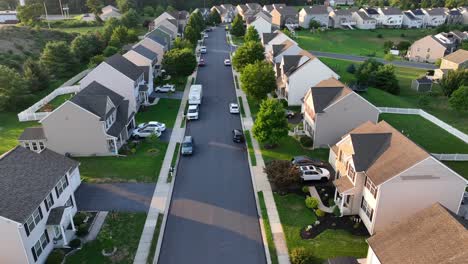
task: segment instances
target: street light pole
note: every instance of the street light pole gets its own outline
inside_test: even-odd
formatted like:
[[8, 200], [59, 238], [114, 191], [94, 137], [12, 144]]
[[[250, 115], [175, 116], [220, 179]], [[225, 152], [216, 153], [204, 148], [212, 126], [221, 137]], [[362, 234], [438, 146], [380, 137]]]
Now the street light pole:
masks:
[[51, 29], [50, 24], [50, 22], [48, 18], [48, 14], [45, 2], [43, 2], [45, 12], [46, 18], [46, 20], [48, 24], [48, 28]]

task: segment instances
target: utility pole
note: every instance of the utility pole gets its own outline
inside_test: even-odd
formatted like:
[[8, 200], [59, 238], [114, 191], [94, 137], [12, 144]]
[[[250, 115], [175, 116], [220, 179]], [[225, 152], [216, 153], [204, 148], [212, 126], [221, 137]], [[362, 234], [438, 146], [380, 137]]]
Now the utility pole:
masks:
[[62, 19], [64, 16], [63, 7], [61, 1], [62, 0], [59, 0], [60, 10], [62, 15]]
[[45, 1], [43, 2], [46, 18], [46, 20], [48, 24], [48, 28], [51, 29], [50, 24], [50, 22], [48, 18], [48, 14], [46, 6]]

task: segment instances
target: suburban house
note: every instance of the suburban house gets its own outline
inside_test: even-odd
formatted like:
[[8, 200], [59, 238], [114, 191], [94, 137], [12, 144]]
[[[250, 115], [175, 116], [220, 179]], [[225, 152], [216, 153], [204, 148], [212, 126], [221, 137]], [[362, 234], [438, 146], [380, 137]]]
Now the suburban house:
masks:
[[354, 5], [354, 0], [330, 0], [328, 1], [331, 6], [335, 6], [346, 5], [350, 6]]
[[142, 68], [144, 74], [146, 85], [140, 85], [140, 97], [144, 98], [144, 104], [149, 104], [149, 97], [153, 91], [154, 78], [159, 74], [159, 65], [157, 65], [158, 57], [157, 53], [154, 52], [142, 45], [137, 45], [123, 55], [127, 59], [134, 64]]
[[440, 33], [436, 35], [430, 35], [416, 41], [412, 44], [408, 50], [407, 54], [407, 58], [411, 61], [424, 62], [428, 62], [433, 63], [437, 60], [455, 51], [462, 41], [459, 35], [453, 32], [447, 33]]
[[129, 109], [129, 101], [122, 96], [100, 84], [97, 82], [92, 82], [72, 98], [64, 103], [40, 121], [43, 127], [47, 148], [61, 154], [66, 154], [74, 156], [103, 156], [118, 155], [118, 151], [121, 146], [125, 144], [135, 126], [135, 122], [134, 118], [135, 112]]
[[403, 14], [403, 18], [402, 27], [407, 28], [421, 28], [423, 25], [423, 19], [420, 18], [414, 15], [413, 14], [411, 11], [404, 11]]
[[318, 83], [331, 77], [339, 78], [338, 74], [329, 68], [316, 57], [304, 50], [302, 50], [296, 55], [284, 55], [280, 63], [275, 63], [275, 70], [277, 81], [277, 93], [280, 98], [283, 98], [287, 101], [288, 105], [294, 105], [298, 106], [302, 104], [302, 100], [309, 88], [318, 84]]
[[65, 247], [74, 238], [76, 229], [73, 218], [77, 211], [74, 194], [81, 182], [78, 162], [47, 149], [37, 152], [18, 146], [0, 156], [0, 234], [0, 247], [2, 252], [0, 256], [0, 263], [45, 263], [48, 255], [55, 248]]
[[140, 89], [141, 85], [149, 85], [145, 82], [143, 69], [134, 64], [120, 54], [115, 54], [104, 61], [97, 66], [80, 81], [80, 85], [82, 89], [96, 81], [102, 85], [110, 89], [116, 93], [124, 97], [129, 103], [130, 112], [137, 112], [142, 103], [144, 103], [144, 99], [140, 95]]
[[410, 13], [413, 15], [413, 16], [423, 21], [422, 23], [422, 27], [425, 27], [425, 23], [424, 25], [425, 20], [423, 19], [425, 19], [425, 15], [422, 9], [415, 9], [411, 10], [406, 11]]
[[460, 207], [464, 191], [467, 186], [468, 181], [439, 161], [383, 120], [378, 123], [368, 121], [354, 129], [331, 147], [329, 161], [336, 171], [336, 178], [333, 182], [336, 188], [335, 201], [342, 215], [359, 215], [370, 234], [378, 233], [418, 211], [438, 202], [451, 211], [457, 213]]
[[352, 26], [356, 24], [352, 17], [352, 11], [354, 11], [355, 10], [347, 9], [337, 9], [332, 11], [331, 11], [329, 15], [329, 26], [333, 28], [352, 28]]
[[249, 18], [246, 22], [247, 26], [253, 26], [256, 30], [260, 36], [264, 33], [271, 33], [272, 31], [272, 18], [270, 14], [263, 10], [261, 10], [254, 16]]
[[[282, 44], [286, 41], [289, 41], [286, 43], [292, 43], [297, 46], [297, 42], [296, 42], [280, 31], [276, 31], [272, 33], [265, 33], [261, 35], [261, 40], [265, 50], [266, 57], [272, 62], [273, 62], [274, 57], [271, 57], [274, 52], [273, 51], [273, 46], [276, 45]], [[270, 56], [269, 58], [267, 57]]]
[[366, 260], [366, 264], [380, 264], [401, 263], [424, 264], [457, 263], [465, 263], [468, 258], [468, 234], [467, 236], [468, 221], [456, 216], [449, 210], [438, 202], [434, 204], [416, 212], [398, 223], [379, 232], [374, 235], [367, 240], [369, 247]]
[[380, 15], [377, 19], [377, 23], [378, 25], [383, 27], [400, 28], [402, 25], [403, 20], [403, 16], [402, 12], [399, 8], [391, 7], [386, 7], [382, 8], [380, 7], [379, 6], [378, 11]]
[[285, 40], [285, 41], [279, 44], [273, 44], [271, 50], [267, 53], [265, 55], [266, 59], [273, 63], [273, 64], [282, 62], [281, 61], [283, 56], [288, 55], [298, 55], [302, 50], [296, 43], [290, 40]]
[[295, 8], [290, 6], [283, 6], [281, 5], [274, 8], [270, 13], [272, 16], [272, 24], [281, 28], [290, 26], [294, 28], [298, 26], [299, 20], [299, 15]]
[[169, 34], [172, 40], [181, 35], [179, 34], [178, 29], [178, 28], [176, 19], [165, 19], [159, 21], [158, 24], [154, 24], [153, 30], [156, 29], [160, 28]]
[[236, 10], [238, 15], [239, 14], [246, 22], [246, 20], [251, 19], [260, 11], [262, 10], [262, 6], [257, 3], [247, 3], [245, 4], [241, 4], [237, 5]]
[[184, 30], [188, 20], [190, 14], [187, 11], [184, 10], [180, 11], [175, 11], [171, 12], [167, 11], [162, 14], [155, 19], [154, 20], [152, 24], [153, 24], [150, 30], [153, 29], [162, 22], [162, 21], [167, 20], [175, 21], [177, 32], [181, 35], [183, 35]]
[[446, 8], [445, 11], [446, 19], [446, 23], [449, 24], [463, 24], [463, 16], [459, 9], [455, 8], [451, 9]]
[[29, 127], [24, 129], [23, 132], [18, 139], [20, 145], [27, 149], [31, 150], [32, 151], [39, 152], [43, 151], [46, 147], [47, 142], [43, 128], [43, 127], [39, 126], [37, 127]]
[[358, 126], [367, 121], [378, 122], [379, 110], [373, 105], [335, 78], [330, 78], [320, 82], [309, 89], [305, 95], [302, 105], [304, 132], [313, 139], [313, 147], [316, 148], [328, 147], [335, 144], [346, 134]]
[[367, 15], [367, 13], [361, 10], [359, 10], [352, 13], [352, 20], [356, 22], [355, 26], [359, 29], [374, 29], [376, 28], [377, 20]]
[[361, 8], [360, 11], [362, 11], [368, 15], [366, 16], [368, 16], [377, 20], [379, 18], [380, 14], [377, 9], [369, 7], [367, 8]]
[[110, 18], [115, 18], [120, 19], [122, 15], [121, 14], [118, 8], [115, 7], [111, 5], [107, 5], [101, 9], [101, 13], [99, 16], [104, 22]]
[[436, 27], [441, 25], [445, 23], [446, 18], [445, 9], [441, 7], [437, 8], [432, 8], [422, 9], [423, 12], [425, 16], [424, 17], [424, 25], [427, 27]]
[[466, 69], [468, 68], [468, 51], [466, 50], [460, 49], [446, 56], [441, 59], [441, 63], [439, 69], [436, 69], [434, 73], [434, 79], [441, 79], [447, 72], [451, 70]]
[[206, 8], [197, 8], [192, 12], [200, 12], [200, 13], [205, 20], [207, 19], [210, 13], [210, 9]]
[[459, 9], [463, 17], [463, 23], [464, 25], [468, 24], [468, 7], [460, 7], [457, 9]]
[[[161, 31], [157, 29], [146, 34], [145, 36], [137, 45], [141, 44], [142, 45], [154, 52], [158, 54], [158, 57], [162, 58], [165, 53], [166, 52], [170, 49], [171, 45], [171, 41], [168, 35]], [[162, 59], [158, 61], [158, 65], [159, 64]]]
[[220, 15], [222, 23], [231, 23], [236, 15], [237, 13], [236, 9], [230, 4], [224, 4], [222, 5], [217, 5], [212, 7], [211, 10], [211, 11], [215, 10]]
[[332, 9], [323, 5], [318, 5], [316, 6], [307, 6], [301, 9], [299, 13], [299, 26], [303, 27], [304, 28], [309, 28], [310, 20], [314, 20], [320, 23], [321, 26], [328, 27], [329, 19], [329, 14]]

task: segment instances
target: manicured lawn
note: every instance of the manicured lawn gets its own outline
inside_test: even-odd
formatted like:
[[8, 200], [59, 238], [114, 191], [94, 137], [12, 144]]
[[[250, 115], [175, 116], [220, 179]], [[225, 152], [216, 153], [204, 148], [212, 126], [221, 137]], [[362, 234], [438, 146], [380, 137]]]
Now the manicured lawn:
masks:
[[159, 236], [161, 226], [164, 215], [163, 214], [159, 214], [158, 217], [154, 233], [150, 248], [150, 252], [147, 261], [148, 264], [152, 264], [154, 260], [155, 254], [155, 252]]
[[256, 158], [253, 146], [252, 141], [251, 135], [249, 130], [245, 130], [244, 133], [245, 138], [246, 140], [248, 151], [250, 158], [251, 164], [252, 166], [256, 166], [257, 164]]
[[468, 161], [444, 161], [443, 163], [450, 167], [453, 170], [458, 173], [466, 179], [468, 180]]
[[253, 99], [248, 96], [247, 97], [247, 102], [248, 102], [251, 114], [253, 120], [255, 120], [257, 114], [260, 108], [260, 103]]
[[48, 111], [50, 112], [54, 110], [70, 99], [74, 96], [73, 92], [72, 94], [68, 94], [60, 95], [56, 97], [45, 106], [41, 109], [40, 108], [39, 112], [44, 111]]
[[[174, 168], [174, 170], [177, 162], [177, 158], [179, 157], [181, 143], [177, 142], [175, 147], [175, 151], [174, 151], [171, 163], [172, 168]], [[170, 171], [167, 178], [167, 182], [171, 182], [173, 177]]]
[[53, 29], [57, 30], [70, 33], [75, 33], [84, 34], [90, 32], [95, 32], [100, 31], [105, 27], [101, 26], [97, 26], [93, 27], [92, 26], [88, 27], [84, 27], [68, 28], [55, 28]]
[[176, 91], [184, 91], [187, 83], [188, 77], [186, 76], [172, 76], [171, 79], [167, 80], [162, 80], [161, 78], [157, 78], [154, 83], [154, 87], [169, 83], [170, 84], [174, 84], [176, 89]]
[[[354, 55], [384, 57], [384, 50], [383, 45], [385, 41], [392, 41], [397, 44], [401, 41], [408, 41], [412, 42], [433, 32], [432, 30], [420, 29], [414, 29], [410, 30], [404, 29], [387, 29], [365, 30], [342, 30], [337, 29], [318, 32], [313, 33], [308, 30], [297, 31], [298, 35], [297, 42], [303, 49]], [[377, 38], [380, 33], [383, 38]], [[401, 37], [403, 33], [405, 37]]]
[[239, 107], [241, 116], [244, 118], [246, 117], [245, 111], [242, 98], [241, 96], [238, 96]]
[[271, 263], [276, 264], [278, 263], [278, 259], [275, 245], [273, 239], [272, 231], [267, 212], [267, 210], [263, 195], [263, 192], [258, 192], [258, 196], [263, 222], [264, 227], [269, 250], [271, 259]]
[[0, 155], [14, 147], [18, 144], [17, 140], [21, 133], [23, 132], [24, 128], [34, 126], [39, 126], [39, 124], [33, 121], [29, 122], [18, 122], [18, 118], [16, 113], [6, 112], [2, 112], [0, 115]]
[[379, 119], [384, 120], [408, 137], [431, 153], [468, 153], [468, 145], [461, 140], [429, 121], [417, 115], [384, 114], [381, 114]]
[[320, 234], [315, 239], [303, 240], [300, 236], [300, 232], [301, 228], [314, 223], [317, 219], [314, 213], [305, 207], [304, 200], [302, 196], [295, 194], [290, 194], [283, 196], [275, 194], [274, 197], [282, 225], [285, 234], [289, 252], [296, 248], [302, 247], [311, 252], [315, 257], [319, 258], [322, 264], [324, 259], [342, 256], [353, 256], [359, 258], [366, 257], [368, 245], [365, 241], [365, 237], [354, 236], [343, 230], [327, 230]]
[[178, 112], [180, 106], [181, 100], [175, 99], [169, 99], [163, 98], [154, 106], [150, 106], [150, 107], [140, 111], [136, 116], [136, 122], [139, 123], [151, 121], [156, 121], [160, 122], [165, 123], [167, 128], [173, 128]]
[[[106, 219], [105, 223], [96, 240], [85, 244], [82, 249], [71, 255], [66, 258], [66, 264], [77, 264], [112, 263], [133, 263], [136, 251], [146, 218], [146, 213], [109, 213]], [[103, 246], [102, 238], [107, 235], [111, 237], [113, 246], [117, 247], [117, 251], [115, 255], [111, 257], [104, 257], [101, 253]]]
[[304, 149], [296, 139], [292, 137], [288, 136], [279, 143], [275, 148], [271, 149], [267, 149], [261, 144], [262, 151], [262, 155], [265, 162], [273, 160], [290, 160], [294, 156], [302, 155], [306, 155], [312, 157], [319, 158], [323, 160], [328, 160], [329, 150], [327, 149], [318, 149], [312, 150]]

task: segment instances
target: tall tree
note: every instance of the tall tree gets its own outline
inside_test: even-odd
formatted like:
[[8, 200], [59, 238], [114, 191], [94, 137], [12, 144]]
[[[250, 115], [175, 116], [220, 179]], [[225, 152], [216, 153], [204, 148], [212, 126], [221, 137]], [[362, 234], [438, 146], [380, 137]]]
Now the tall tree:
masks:
[[97, 34], [89, 32], [89, 33], [78, 35], [71, 43], [71, 50], [75, 57], [82, 62], [86, 62], [92, 57], [102, 52], [104, 48], [104, 43]]
[[157, 17], [161, 15], [161, 14], [165, 12], [164, 7], [160, 5], [158, 5], [155, 10], [154, 12], [154, 16]]
[[39, 91], [43, 90], [47, 88], [49, 83], [49, 76], [45, 70], [40, 63], [39, 63], [35, 60], [31, 58], [28, 58], [23, 65], [23, 74], [25, 79], [28, 83], [30, 88], [28, 89], [32, 91], [32, 92]]
[[3, 65], [0, 65], [0, 110], [5, 111], [14, 111], [22, 108], [31, 100], [31, 95], [29, 90], [27, 81], [15, 70]]
[[96, 19], [100, 19], [100, 15], [102, 12], [102, 10], [103, 4], [101, 0], [86, 0], [86, 6], [88, 7], [89, 11], [95, 15]]
[[112, 35], [115, 28], [122, 25], [121, 21], [116, 18], [112, 17], [105, 21], [103, 32], [103, 36], [106, 42], [108, 42], [110, 39]]
[[27, 4], [23, 6], [18, 6], [17, 9], [17, 15], [19, 19], [22, 23], [30, 25], [35, 23], [35, 22], [39, 21], [39, 17], [41, 16], [43, 11], [43, 7], [42, 4], [38, 3], [30, 3], [32, 4]]
[[196, 64], [196, 59], [191, 49], [184, 48], [186, 49], [173, 49], [164, 54], [162, 62], [162, 66], [168, 74], [175, 76], [187, 76], [191, 74], [195, 70]]
[[124, 25], [128, 28], [134, 28], [138, 26], [139, 18], [139, 16], [135, 9], [132, 8], [130, 9], [122, 15], [121, 20], [123, 25]]
[[244, 40], [245, 42], [252, 41], [260, 42], [260, 38], [258, 33], [254, 26], [249, 26], [247, 29], [246, 33], [244, 37]]
[[450, 106], [459, 111], [468, 111], [468, 86], [462, 86], [453, 92], [449, 100]]
[[192, 49], [193, 47], [192, 43], [186, 39], [184, 39], [177, 37], [174, 41], [173, 46], [171, 46], [175, 49], [182, 49], [187, 48]]
[[447, 97], [451, 96], [453, 92], [462, 86], [467, 84], [468, 78], [468, 72], [464, 69], [460, 69], [455, 71], [451, 70], [447, 72], [439, 82], [441, 88], [443, 92]]
[[265, 165], [264, 169], [269, 181], [278, 189], [282, 191], [288, 191], [292, 187], [300, 183], [300, 172], [298, 167], [292, 165], [290, 161], [286, 160], [274, 160]]
[[128, 11], [133, 8], [134, 10], [137, 6], [136, 5], [136, 1], [134, 0], [116, 0], [116, 3], [118, 8], [121, 13], [124, 13]]
[[63, 77], [70, 76], [70, 72], [71, 73], [75, 72], [73, 70], [76, 65], [76, 61], [74, 57], [69, 44], [64, 41], [53, 41], [47, 43], [40, 57], [40, 61], [47, 71], [50, 74], [57, 77]]
[[212, 10], [209, 15], [207, 20], [207, 24], [213, 25], [217, 25], [221, 23], [221, 17], [217, 11], [216, 10]]
[[237, 36], [243, 36], [245, 33], [245, 28], [244, 26], [242, 17], [238, 14], [237, 14], [232, 23], [231, 31], [230, 31], [232, 35]]
[[256, 139], [262, 143], [270, 145], [274, 145], [279, 144], [280, 140], [288, 136], [288, 123], [285, 117], [285, 111], [282, 104], [278, 99], [268, 98], [260, 103], [260, 109], [255, 120], [252, 130], [253, 134]]
[[400, 93], [400, 88], [398, 84], [398, 81], [395, 74], [395, 66], [394, 66], [390, 64], [386, 64], [388, 65], [383, 65], [379, 67], [375, 73], [374, 77], [372, 80], [371, 85], [388, 92], [396, 95]]
[[186, 39], [192, 43], [192, 45], [196, 45], [198, 40], [200, 39], [200, 34], [196, 29], [189, 25], [188, 24], [185, 28], [184, 33], [185, 40]]
[[242, 88], [247, 95], [259, 101], [267, 96], [267, 94], [275, 90], [276, 86], [275, 74], [270, 64], [264, 61], [258, 61], [253, 64], [249, 64], [245, 67], [241, 73], [240, 79]]
[[120, 48], [124, 45], [128, 43], [133, 41], [130, 36], [130, 31], [124, 26], [117, 26], [119, 27], [115, 28], [111, 36], [109, 43], [110, 46], [114, 46], [115, 47]]
[[233, 57], [233, 62], [232, 60], [233, 65], [237, 70], [241, 72], [246, 65], [254, 63], [258, 61], [264, 60], [264, 50], [262, 44], [258, 42], [249, 41], [251, 42], [247, 42], [243, 45], [237, 49]]

